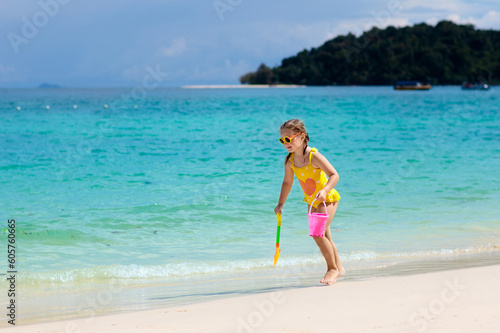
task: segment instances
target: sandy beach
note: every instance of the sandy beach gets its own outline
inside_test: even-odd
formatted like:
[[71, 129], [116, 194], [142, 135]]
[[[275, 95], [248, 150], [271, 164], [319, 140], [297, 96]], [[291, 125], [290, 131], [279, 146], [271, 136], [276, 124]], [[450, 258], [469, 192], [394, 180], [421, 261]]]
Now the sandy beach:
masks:
[[32, 325], [3, 328], [4, 332], [182, 332], [368, 332], [500, 332], [500, 286], [498, 282], [500, 275], [500, 265], [488, 266], [405, 276], [382, 277], [352, 282], [339, 280], [335, 285], [300, 288], [222, 299], [189, 305], [130, 313], [125, 313]]

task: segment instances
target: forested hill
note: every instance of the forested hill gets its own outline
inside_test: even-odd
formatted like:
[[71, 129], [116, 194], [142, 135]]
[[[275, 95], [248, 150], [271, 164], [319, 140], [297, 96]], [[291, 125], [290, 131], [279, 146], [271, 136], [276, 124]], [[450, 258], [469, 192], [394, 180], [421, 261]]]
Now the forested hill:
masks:
[[316, 48], [301, 51], [296, 55], [283, 60], [280, 66], [270, 68], [263, 64], [254, 72], [247, 73], [240, 78], [240, 83], [261, 84], [343, 85], [382, 85], [393, 84], [398, 80], [417, 80], [435, 84], [460, 84], [464, 81], [496, 83], [500, 82], [500, 31], [492, 30], [477, 30], [471, 25], [458, 25], [449, 21], [441, 21], [435, 27], [424, 23], [409, 27], [397, 28], [390, 26], [383, 30], [375, 27], [365, 32], [358, 38], [352, 34], [337, 37]]

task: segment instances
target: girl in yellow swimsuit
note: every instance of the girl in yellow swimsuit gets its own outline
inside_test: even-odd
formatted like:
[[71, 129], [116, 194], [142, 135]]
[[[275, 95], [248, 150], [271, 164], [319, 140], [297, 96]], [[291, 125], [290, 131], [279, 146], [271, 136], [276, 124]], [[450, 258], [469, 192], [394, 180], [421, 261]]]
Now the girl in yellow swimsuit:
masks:
[[333, 284], [340, 277], [344, 275], [345, 271], [340, 261], [337, 249], [331, 237], [330, 225], [338, 206], [340, 195], [334, 188], [339, 179], [338, 173], [328, 160], [314, 148], [308, 147], [309, 136], [302, 121], [295, 119], [291, 119], [282, 124], [280, 128], [280, 141], [288, 152], [285, 161], [285, 174], [278, 203], [274, 210], [276, 214], [280, 213], [291, 190], [295, 174], [304, 193], [304, 200], [308, 205], [308, 212], [311, 204], [313, 204], [312, 212], [325, 213], [325, 207], [321, 202], [326, 202], [326, 212], [329, 216], [326, 226], [324, 237], [313, 237], [326, 261], [327, 271], [320, 283]]

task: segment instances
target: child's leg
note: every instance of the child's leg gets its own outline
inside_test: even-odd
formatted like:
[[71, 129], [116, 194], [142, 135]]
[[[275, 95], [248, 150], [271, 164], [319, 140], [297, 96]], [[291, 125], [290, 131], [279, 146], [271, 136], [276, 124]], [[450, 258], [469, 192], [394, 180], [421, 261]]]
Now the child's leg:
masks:
[[[339, 276], [343, 275], [345, 271], [340, 263], [340, 259], [335, 245], [331, 237], [330, 225], [336, 211], [338, 205], [338, 202], [333, 203], [327, 203], [327, 209], [329, 217], [325, 229], [325, 233], [324, 237], [313, 237], [325, 259], [327, 264], [327, 272], [324, 277], [320, 282], [323, 283], [330, 284], [334, 283]], [[320, 205], [316, 211], [313, 207], [313, 210], [321, 213], [325, 213], [324, 205]]]
[[345, 270], [342, 265], [340, 259], [336, 246], [332, 239], [331, 232], [331, 223], [338, 207], [338, 201], [330, 204], [327, 204], [327, 209], [329, 217], [327, 224], [325, 228], [325, 236], [331, 243], [333, 248], [335, 260], [335, 263], [339, 271], [338, 277], [340, 277], [344, 275], [345, 274]]

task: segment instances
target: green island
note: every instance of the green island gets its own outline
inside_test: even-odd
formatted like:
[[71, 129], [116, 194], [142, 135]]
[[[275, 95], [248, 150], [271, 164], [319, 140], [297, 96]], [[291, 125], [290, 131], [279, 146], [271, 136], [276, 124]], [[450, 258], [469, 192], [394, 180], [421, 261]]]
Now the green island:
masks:
[[390, 26], [382, 30], [375, 27], [357, 37], [352, 34], [338, 36], [326, 42], [318, 48], [305, 49], [296, 55], [282, 60], [281, 65], [271, 68], [262, 63], [255, 72], [250, 72], [240, 77], [241, 84], [287, 84], [323, 86], [332, 85], [390, 85], [399, 80], [416, 80], [434, 85], [454, 85], [466, 82], [482, 82], [490, 84], [500, 83], [500, 31], [476, 29], [473, 25], [459, 25], [449, 21], [441, 21], [434, 26], [422, 23], [411, 26], [398, 28]]

